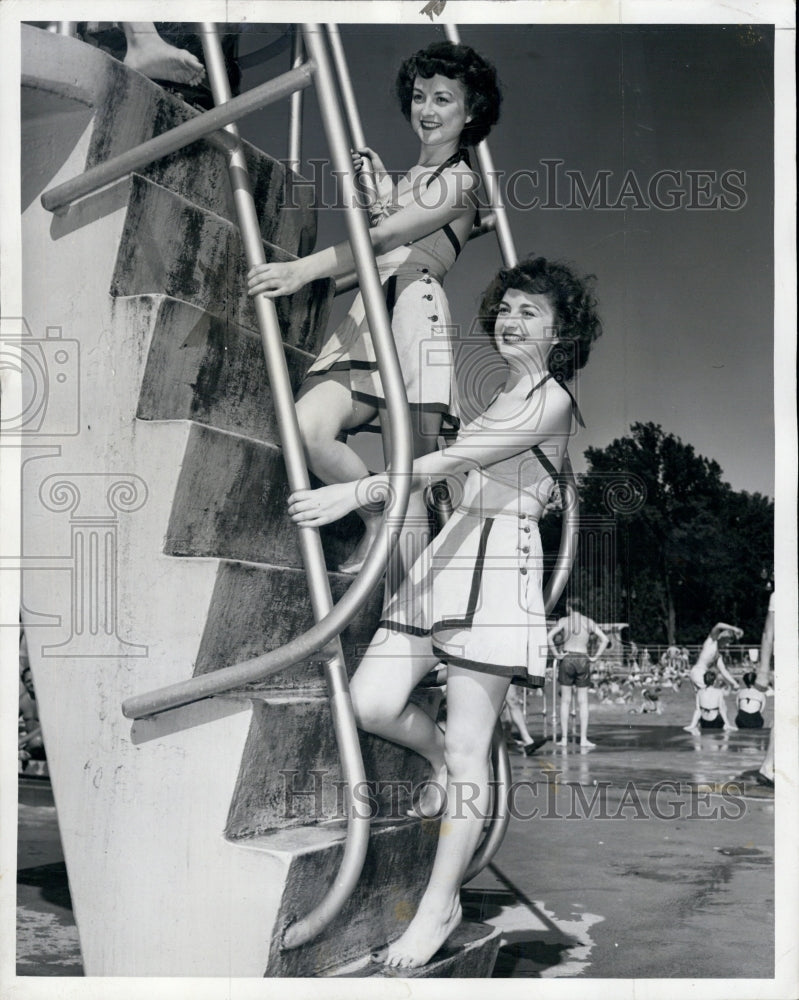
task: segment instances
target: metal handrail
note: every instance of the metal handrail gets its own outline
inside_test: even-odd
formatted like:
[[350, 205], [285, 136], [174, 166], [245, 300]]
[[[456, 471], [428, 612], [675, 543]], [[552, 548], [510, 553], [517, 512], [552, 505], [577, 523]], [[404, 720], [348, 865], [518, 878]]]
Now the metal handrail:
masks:
[[[291, 95], [290, 103], [287, 166], [299, 174], [301, 163], [301, 153], [303, 118], [303, 92], [298, 90]], [[304, 53], [301, 35], [298, 26], [294, 25], [292, 29], [292, 45], [291, 66], [292, 70], [300, 68], [304, 61]]]
[[[337, 24], [329, 23], [326, 26], [330, 48], [339, 83], [344, 111], [349, 127], [351, 138], [356, 149], [364, 148], [367, 144], [343, 46]], [[360, 180], [367, 207], [373, 206], [378, 198], [377, 184], [372, 162], [365, 157], [360, 173]]]
[[[496, 233], [502, 256], [506, 266], [513, 266], [518, 260], [506, 211], [497, 180], [492, 157], [487, 142], [483, 140], [474, 147], [479, 169], [486, 191], [488, 202], [495, 217]], [[445, 24], [444, 29], [447, 40], [460, 45], [461, 41], [457, 26], [453, 24]]]
[[217, 131], [224, 126], [309, 86], [313, 80], [314, 64], [308, 62], [225, 103], [201, 114], [177, 126], [91, 168], [82, 174], [44, 192], [41, 196], [41, 203], [46, 210], [54, 212], [74, 201], [143, 167], [156, 160], [201, 139], [206, 139], [228, 152], [232, 138], [227, 130]]
[[492, 738], [491, 757], [493, 766], [495, 789], [493, 799], [492, 813], [488, 831], [478, 847], [462, 879], [462, 884], [470, 881], [486, 867], [497, 852], [504, 838], [510, 818], [508, 789], [511, 781], [511, 766], [504, 731], [498, 719]]

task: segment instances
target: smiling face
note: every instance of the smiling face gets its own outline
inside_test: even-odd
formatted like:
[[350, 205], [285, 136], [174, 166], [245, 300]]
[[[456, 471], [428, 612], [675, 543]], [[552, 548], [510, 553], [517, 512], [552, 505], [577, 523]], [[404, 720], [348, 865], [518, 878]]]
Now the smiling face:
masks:
[[453, 151], [458, 148], [462, 131], [471, 118], [467, 110], [467, 96], [465, 88], [460, 81], [439, 75], [426, 79], [417, 75], [414, 84], [411, 105], [411, 125], [424, 147], [452, 147]]
[[548, 296], [544, 294], [529, 293], [511, 288], [506, 290], [500, 302], [494, 328], [494, 340], [498, 351], [508, 361], [523, 361], [527, 359], [537, 368], [543, 369], [551, 349], [558, 341], [556, 314]]

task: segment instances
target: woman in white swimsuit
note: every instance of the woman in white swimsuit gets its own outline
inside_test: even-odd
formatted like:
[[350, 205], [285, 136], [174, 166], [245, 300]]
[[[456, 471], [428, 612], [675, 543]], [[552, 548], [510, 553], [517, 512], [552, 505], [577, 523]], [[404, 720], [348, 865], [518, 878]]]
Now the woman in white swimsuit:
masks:
[[[445, 812], [430, 881], [415, 915], [402, 937], [390, 945], [383, 960], [392, 967], [409, 968], [426, 964], [461, 920], [459, 885], [481, 835], [489, 804], [489, 753], [492, 734], [511, 679], [535, 686], [543, 685], [547, 652], [547, 630], [542, 590], [543, 562], [538, 523], [555, 485], [576, 416], [575, 401], [565, 384], [587, 361], [591, 345], [601, 331], [592, 294], [567, 266], [531, 257], [515, 267], [502, 270], [484, 295], [480, 313], [486, 330], [507, 367], [507, 382], [482, 415], [462, 429], [454, 444], [413, 461], [414, 485], [468, 471], [460, 502], [451, 519], [410, 570], [408, 584], [388, 601], [378, 632], [352, 680], [351, 692], [360, 727], [413, 749], [431, 762], [433, 779], [417, 807], [422, 816]], [[317, 526], [336, 520], [356, 508], [362, 496], [386, 495], [387, 476], [374, 476], [361, 483], [345, 483], [293, 494], [288, 511], [297, 524]], [[447, 721], [445, 733], [408, 697], [423, 676], [441, 661], [447, 665]], [[464, 789], [468, 789], [469, 806], [461, 802]]]
[[[397, 93], [402, 110], [420, 141], [419, 160], [394, 187], [380, 158], [370, 149], [358, 151], [354, 158], [357, 168], [367, 156], [373, 164], [380, 194], [371, 235], [411, 411], [415, 457], [434, 451], [443, 423], [458, 427], [452, 348], [449, 340], [450, 312], [441, 283], [468, 238], [476, 217], [478, 177], [471, 169], [467, 147], [484, 139], [498, 119], [501, 100], [495, 68], [467, 46], [437, 41], [404, 62], [397, 77]], [[379, 429], [378, 419], [385, 410], [385, 401], [363, 301], [359, 293], [344, 320], [328, 339], [297, 395], [297, 415], [310, 469], [325, 483], [354, 481], [368, 474], [363, 460], [340, 437], [360, 429]], [[263, 264], [249, 272], [249, 294], [288, 295], [316, 279], [346, 275], [355, 268], [349, 244], [343, 243], [288, 263]], [[357, 573], [380, 526], [380, 514], [372, 507], [358, 509], [366, 530], [353, 555], [339, 569], [344, 572]], [[427, 518], [422, 493], [412, 496], [406, 521], [423, 523]]]

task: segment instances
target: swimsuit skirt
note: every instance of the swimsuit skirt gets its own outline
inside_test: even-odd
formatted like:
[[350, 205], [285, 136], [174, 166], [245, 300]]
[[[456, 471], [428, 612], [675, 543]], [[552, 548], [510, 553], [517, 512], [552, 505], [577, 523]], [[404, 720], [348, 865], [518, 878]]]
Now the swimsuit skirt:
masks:
[[[380, 625], [390, 630], [431, 638], [433, 652], [448, 664], [506, 677], [531, 688], [544, 685], [547, 656], [547, 630], [543, 596], [543, 556], [537, 520], [541, 506], [532, 497], [509, 485], [506, 490], [508, 503], [487, 507], [480, 501], [489, 476], [484, 469], [467, 475], [463, 500], [444, 527], [418, 559], [400, 589], [387, 602]], [[492, 483], [496, 501], [497, 482]]]
[[[439, 230], [414, 243], [397, 248], [377, 259], [378, 271], [385, 296], [394, 339], [411, 412], [440, 413], [447, 429], [456, 429], [459, 424], [453, 353], [450, 337], [451, 320], [448, 302], [441, 283], [458, 254], [452, 235]], [[331, 335], [308, 372], [309, 376], [331, 373], [346, 374], [353, 399], [380, 408], [386, 404], [362, 296], [358, 293], [346, 317]], [[375, 420], [359, 430], [380, 430], [379, 421]]]

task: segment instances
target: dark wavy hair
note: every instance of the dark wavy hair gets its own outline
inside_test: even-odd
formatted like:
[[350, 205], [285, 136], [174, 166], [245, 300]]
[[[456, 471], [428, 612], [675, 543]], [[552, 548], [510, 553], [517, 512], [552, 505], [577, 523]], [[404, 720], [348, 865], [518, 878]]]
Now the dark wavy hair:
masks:
[[487, 136], [499, 118], [502, 97], [495, 67], [467, 45], [442, 41], [430, 44], [404, 61], [399, 70], [396, 82], [396, 92], [404, 116], [410, 121], [414, 82], [417, 76], [428, 79], [438, 75], [457, 80], [463, 85], [466, 93], [466, 109], [472, 120], [464, 128], [461, 138], [462, 144], [475, 145]]
[[547, 363], [548, 371], [559, 381], [569, 381], [576, 371], [584, 367], [588, 360], [593, 342], [602, 334], [602, 326], [596, 311], [597, 303], [591, 289], [595, 279], [593, 275], [579, 278], [568, 264], [530, 255], [513, 267], [502, 268], [484, 293], [480, 309], [481, 325], [494, 344], [494, 330], [500, 303], [506, 291], [512, 289], [531, 294], [542, 294], [547, 296], [555, 312], [559, 342], [550, 352]]

